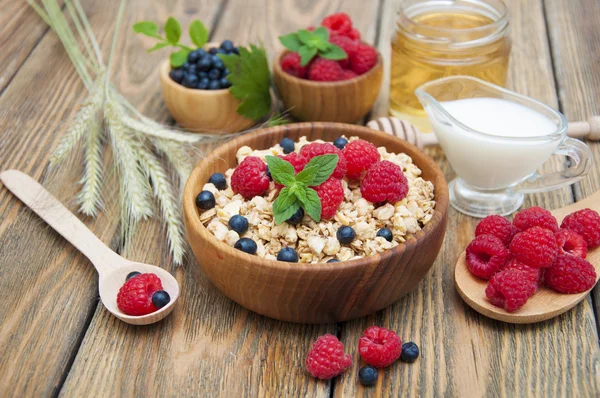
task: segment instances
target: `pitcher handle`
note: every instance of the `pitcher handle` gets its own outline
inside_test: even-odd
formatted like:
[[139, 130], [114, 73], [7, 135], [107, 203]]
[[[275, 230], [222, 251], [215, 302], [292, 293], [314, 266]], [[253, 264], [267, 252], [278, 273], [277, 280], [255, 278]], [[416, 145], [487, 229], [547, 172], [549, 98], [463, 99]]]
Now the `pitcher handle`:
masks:
[[572, 184], [582, 179], [588, 173], [592, 166], [593, 158], [591, 151], [587, 145], [576, 139], [570, 138], [566, 138], [554, 153], [554, 155], [566, 155], [571, 161], [571, 165], [563, 170], [547, 174], [540, 174], [536, 173], [526, 180], [517, 185], [514, 190], [520, 193], [530, 193], [546, 191], [555, 189]]

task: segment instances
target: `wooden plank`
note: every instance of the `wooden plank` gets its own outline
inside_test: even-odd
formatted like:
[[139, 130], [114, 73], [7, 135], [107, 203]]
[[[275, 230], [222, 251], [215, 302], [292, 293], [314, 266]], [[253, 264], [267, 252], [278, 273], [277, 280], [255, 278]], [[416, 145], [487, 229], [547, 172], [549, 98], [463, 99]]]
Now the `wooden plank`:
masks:
[[[336, 332], [336, 325], [298, 325], [279, 322], [250, 312], [220, 294], [206, 279], [193, 259], [175, 272], [182, 288], [182, 296], [173, 314], [160, 324], [144, 328], [134, 328], [112, 319], [102, 308], [97, 310], [61, 392], [64, 396], [109, 395], [192, 396], [212, 396], [220, 393], [224, 396], [329, 396], [330, 382], [320, 382], [308, 376], [304, 368], [305, 353], [310, 345], [319, 335]], [[230, 0], [215, 25], [214, 40], [230, 39], [242, 43], [255, 42], [262, 39], [272, 58], [278, 45], [276, 36], [301, 27], [318, 23], [324, 15], [340, 9], [347, 10], [363, 31], [374, 22], [376, 7], [364, 9], [358, 1], [313, 2], [286, 2], [285, 6], [276, 0], [249, 3], [242, 0]], [[141, 228], [128, 258], [153, 263], [163, 262], [166, 243], [162, 240], [161, 227], [154, 223]], [[135, 91], [152, 98], [158, 95], [158, 84], [137, 71], [127, 62], [120, 62], [120, 85], [124, 92]], [[126, 46], [119, 48], [119, 59], [144, 59], [138, 62], [149, 70], [161, 60], [155, 56], [144, 56], [139, 42], [123, 35]], [[144, 16], [154, 20], [160, 14], [153, 6], [142, 10], [130, 7], [127, 13], [130, 24]], [[206, 16], [203, 8], [189, 17]], [[171, 13], [179, 17], [183, 11], [177, 6]]]
[[[454, 266], [459, 255], [472, 238], [477, 220], [460, 214], [451, 208], [447, 236], [441, 252], [432, 270], [414, 291], [392, 306], [371, 316], [344, 324], [342, 330], [342, 340], [356, 355], [356, 345], [359, 337], [368, 326], [379, 325], [397, 330], [404, 341], [414, 341], [421, 347], [421, 358], [415, 363], [410, 365], [398, 362], [381, 372], [377, 385], [367, 389], [357, 384], [356, 375], [359, 367], [364, 365], [357, 354], [353, 368], [335, 382], [335, 396], [460, 396], [468, 397], [533, 395], [538, 396], [594, 396], [598, 394], [597, 368], [598, 364], [598, 346], [594, 315], [588, 299], [571, 311], [553, 320], [535, 325], [513, 325], [500, 323], [481, 316], [464, 304], [455, 290], [453, 280]], [[527, 1], [512, 0], [508, 2], [511, 12], [513, 46], [509, 84], [512, 89], [556, 106], [557, 101], [541, 0]], [[537, 205], [553, 208], [568, 204], [572, 199], [569, 188], [549, 193], [528, 196], [525, 206]], [[448, 179], [454, 178], [454, 174], [440, 149], [428, 149], [428, 153], [440, 163]], [[384, 17], [393, 14], [400, 1], [384, 1], [383, 21], [388, 24], [395, 19]], [[385, 47], [392, 28], [382, 26], [379, 47]], [[557, 160], [548, 169], [556, 168], [563, 161]]]

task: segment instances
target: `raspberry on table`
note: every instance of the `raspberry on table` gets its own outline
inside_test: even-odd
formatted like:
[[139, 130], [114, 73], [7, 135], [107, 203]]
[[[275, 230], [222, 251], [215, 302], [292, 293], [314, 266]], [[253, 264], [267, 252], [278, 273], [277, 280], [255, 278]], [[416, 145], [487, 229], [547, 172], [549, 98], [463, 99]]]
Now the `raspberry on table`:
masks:
[[509, 245], [512, 239], [518, 230], [510, 221], [503, 217], [498, 215], [490, 215], [481, 220], [476, 227], [475, 234], [477, 236], [488, 234], [494, 235], [502, 241], [505, 246]]
[[155, 312], [158, 308], [152, 303], [152, 297], [155, 292], [163, 290], [162, 282], [156, 274], [150, 273], [143, 273], [135, 276], [127, 280], [120, 289], [117, 295], [117, 304], [119, 309], [124, 313], [128, 315], [137, 316], [146, 315]]
[[352, 29], [352, 22], [348, 14], [341, 12], [339, 13], [332, 14], [326, 17], [322, 20], [321, 25], [327, 27], [329, 30], [331, 35], [345, 35], [349, 33]]
[[580, 235], [572, 230], [561, 228], [555, 234], [559, 251], [559, 254], [569, 254], [577, 256], [582, 258], [586, 258], [587, 254], [587, 244], [584, 238]]
[[309, 161], [316, 156], [328, 154], [334, 154], [338, 155], [338, 162], [336, 168], [333, 172], [331, 176], [338, 179], [342, 179], [346, 173], [347, 167], [346, 160], [341, 151], [331, 143], [319, 143], [316, 142], [303, 146], [299, 154], [303, 156]]
[[269, 189], [270, 180], [266, 172], [267, 170], [267, 164], [261, 159], [254, 156], [248, 156], [236, 167], [231, 177], [231, 187], [234, 192], [240, 194], [247, 199], [252, 199], [253, 197], [262, 195]]
[[495, 274], [490, 280], [485, 290], [486, 296], [493, 305], [503, 308], [508, 312], [513, 312], [522, 307], [537, 290], [537, 283], [531, 280], [531, 276], [528, 272], [516, 269], [508, 269]]
[[362, 173], [370, 168], [374, 164], [380, 160], [381, 156], [376, 146], [369, 142], [364, 140], [359, 139], [350, 142], [345, 146], [342, 152], [346, 160], [347, 166], [347, 177], [351, 179], [359, 179], [362, 177]]
[[333, 60], [317, 57], [311, 62], [308, 72], [308, 79], [315, 81], [337, 81], [342, 80], [343, 74], [343, 69], [339, 63]]
[[536, 283], [536, 288], [540, 286], [543, 280], [544, 272], [545, 268], [537, 268], [529, 266], [521, 262], [516, 259], [510, 259], [502, 269], [503, 270], [515, 269], [522, 271], [527, 272], [532, 281]]
[[365, 73], [375, 66], [377, 62], [377, 52], [374, 47], [368, 45], [360, 42], [357, 49], [350, 58], [350, 67], [353, 71], [359, 75]]
[[364, 360], [369, 364], [378, 368], [386, 367], [390, 365], [400, 357], [402, 349], [402, 343], [400, 337], [393, 331], [382, 327], [372, 326], [365, 330], [358, 343], [359, 353]]
[[301, 66], [301, 60], [299, 54], [295, 52], [290, 52], [284, 56], [281, 60], [280, 64], [282, 69], [287, 73], [291, 75], [295, 76], [299, 78], [305, 78], [307, 74], [308, 66]]
[[317, 193], [321, 201], [322, 210], [321, 211], [321, 218], [328, 219], [334, 217], [338, 209], [344, 198], [344, 191], [341, 180], [331, 176], [322, 184], [316, 187], [312, 187]]
[[587, 208], [575, 212], [565, 217], [561, 224], [561, 228], [565, 228], [574, 231], [583, 237], [587, 244], [588, 248], [594, 248], [600, 245], [600, 215], [595, 211]]
[[330, 379], [340, 374], [350, 367], [352, 363], [352, 358], [350, 354], [344, 354], [344, 345], [334, 335], [327, 334], [318, 338], [313, 344], [311, 349], [308, 353], [305, 363], [306, 368], [311, 375], [320, 379]]
[[515, 235], [509, 246], [510, 253], [517, 259], [527, 265], [538, 268], [549, 267], [555, 262], [558, 251], [558, 247], [554, 233], [546, 228], [535, 226]]
[[520, 211], [513, 217], [513, 223], [521, 232], [532, 227], [537, 226], [548, 229], [554, 232], [558, 231], [558, 224], [556, 218], [547, 210], [537, 206], [535, 206]]
[[[287, 155], [279, 155], [278, 157], [290, 163], [294, 167], [295, 175], [302, 171], [308, 162], [308, 159], [301, 155], [295, 152], [293, 152]], [[278, 184], [280, 183], [275, 182], [276, 189], [282, 189], [284, 185]]]
[[347, 54], [347, 58], [338, 61], [342, 68], [346, 69], [349, 67], [350, 59], [351, 55], [357, 51], [359, 42], [353, 40], [346, 36], [338, 35], [334, 35], [329, 38], [329, 42], [338, 46], [343, 49], [346, 54]]
[[361, 184], [360, 189], [362, 196], [367, 200], [374, 203], [378, 203], [386, 201], [393, 204], [405, 198], [408, 192], [408, 182], [402, 171], [401, 167], [389, 161], [381, 161], [372, 165], [367, 172]]
[[502, 268], [506, 264], [509, 254], [503, 242], [495, 236], [490, 234], [478, 235], [466, 248], [466, 258], [467, 266], [473, 275], [485, 279], [489, 279]]
[[567, 294], [582, 293], [592, 288], [596, 282], [596, 272], [594, 267], [586, 260], [580, 257], [566, 254], [559, 254], [553, 266], [547, 269], [545, 273], [545, 282], [548, 287], [558, 292]]

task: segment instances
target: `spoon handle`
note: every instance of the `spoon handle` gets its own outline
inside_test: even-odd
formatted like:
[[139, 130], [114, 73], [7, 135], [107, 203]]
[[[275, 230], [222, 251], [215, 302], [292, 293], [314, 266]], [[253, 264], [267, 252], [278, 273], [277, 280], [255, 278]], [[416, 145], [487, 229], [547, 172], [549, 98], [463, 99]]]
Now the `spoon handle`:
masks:
[[26, 174], [17, 170], [8, 170], [0, 173], [0, 179], [9, 190], [48, 224], [88, 258], [93, 263], [99, 274], [115, 268], [126, 260], [114, 252], [108, 247], [95, 235], [74, 215], [36, 181]]

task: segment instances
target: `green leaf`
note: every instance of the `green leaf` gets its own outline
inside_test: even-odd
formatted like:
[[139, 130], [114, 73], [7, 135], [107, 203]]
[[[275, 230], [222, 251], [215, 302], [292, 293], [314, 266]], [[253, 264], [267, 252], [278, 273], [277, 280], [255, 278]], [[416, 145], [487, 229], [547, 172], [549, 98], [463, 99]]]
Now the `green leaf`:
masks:
[[315, 185], [313, 182], [319, 171], [319, 167], [315, 165], [308, 167], [305, 166], [303, 170], [296, 175], [296, 182], [300, 183], [306, 187], [313, 185]]
[[276, 224], [280, 224], [290, 218], [298, 209], [300, 205], [295, 195], [291, 193], [290, 188], [283, 188], [276, 199], [273, 204], [273, 210]]
[[149, 21], [142, 21], [133, 25], [133, 28], [134, 32], [143, 34], [150, 37], [157, 37], [161, 38], [158, 35], [158, 26], [155, 22]]
[[209, 33], [203, 23], [199, 20], [194, 20], [190, 25], [189, 30], [189, 34], [192, 41], [197, 47], [201, 47], [205, 45], [208, 40]]
[[303, 207], [305, 211], [311, 218], [317, 222], [319, 222], [321, 217], [321, 213], [322, 207], [320, 199], [316, 191], [311, 188], [306, 189], [307, 198], [305, 202], [303, 203]]
[[315, 47], [310, 47], [304, 46], [299, 49], [299, 54], [301, 58], [301, 66], [306, 66], [311, 61], [313, 57], [317, 55], [318, 49]]
[[146, 51], [149, 53], [150, 53], [161, 49], [171, 45], [170, 43], [166, 42], [161, 42], [157, 43], [151, 48]]
[[[321, 184], [327, 180], [331, 175], [334, 171], [338, 163], [339, 159], [338, 154], [327, 154], [325, 155], [317, 156], [311, 159], [309, 163], [305, 167], [305, 169], [313, 167], [317, 168], [317, 172], [313, 180], [309, 185], [313, 186], [317, 186]], [[297, 179], [300, 174], [299, 172]]]
[[182, 49], [182, 50], [175, 52], [170, 55], [170, 60], [171, 66], [176, 68], [181, 66], [187, 61], [187, 57], [190, 51], [186, 49]]
[[169, 17], [166, 22], [164, 28], [167, 40], [172, 44], [177, 44], [181, 36], [181, 27], [179, 22], [173, 17]]
[[295, 195], [299, 201], [301, 205], [301, 208], [303, 203], [306, 203], [307, 199], [307, 188], [300, 186], [296, 185], [297, 188], [294, 192]]
[[311, 44], [311, 42], [313, 38], [313, 33], [305, 29], [302, 29], [297, 31], [297, 36], [300, 41], [305, 44]]
[[294, 52], [298, 52], [300, 48], [302, 45], [302, 43], [298, 37], [297, 33], [294, 33], [296, 32], [285, 35], [279, 37], [279, 41], [281, 42], [284, 47]]
[[327, 59], [334, 60], [339, 60], [346, 59], [349, 57], [348, 56], [344, 50], [340, 47], [334, 44], [331, 44], [329, 49], [320, 53], [320, 56]]
[[323, 26], [321, 26], [317, 28], [312, 32], [314, 36], [316, 36], [320, 38], [324, 41], [328, 41], [329, 37], [329, 32], [327, 28]]
[[295, 171], [293, 165], [285, 160], [278, 157], [272, 156], [266, 156], [266, 160], [272, 177], [278, 183], [287, 186], [291, 186], [295, 181], [294, 177]]

